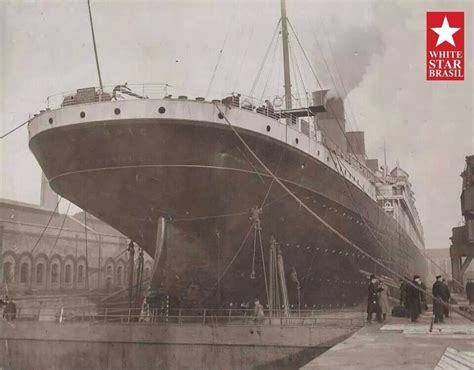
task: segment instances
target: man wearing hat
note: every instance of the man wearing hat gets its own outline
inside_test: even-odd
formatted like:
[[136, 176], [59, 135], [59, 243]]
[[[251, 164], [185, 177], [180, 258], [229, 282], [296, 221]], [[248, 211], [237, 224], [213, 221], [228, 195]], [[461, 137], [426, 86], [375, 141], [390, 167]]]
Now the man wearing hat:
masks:
[[376, 315], [377, 321], [382, 322], [381, 311], [379, 301], [379, 297], [378, 293], [380, 289], [378, 282], [374, 274], [370, 274], [370, 281], [368, 287], [368, 292], [367, 315], [367, 320], [369, 323], [372, 319], [372, 314], [375, 313]]
[[444, 298], [444, 288], [441, 275], [438, 275], [435, 282], [432, 287], [433, 303], [433, 313], [435, 317], [434, 323], [444, 323], [444, 304], [443, 306]]
[[407, 301], [411, 319], [412, 322], [416, 322], [421, 313], [421, 297], [422, 293], [421, 280], [419, 275], [414, 275], [412, 283], [408, 286], [407, 293]]

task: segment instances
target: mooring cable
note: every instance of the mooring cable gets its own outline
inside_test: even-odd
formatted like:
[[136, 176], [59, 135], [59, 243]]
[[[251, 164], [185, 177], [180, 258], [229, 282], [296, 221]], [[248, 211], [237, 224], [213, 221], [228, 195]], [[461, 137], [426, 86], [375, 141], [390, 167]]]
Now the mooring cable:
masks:
[[371, 260], [375, 263], [407, 283], [409, 285], [436, 301], [445, 307], [450, 308], [455, 312], [469, 320], [474, 322], [474, 317], [468, 313], [451, 306], [451, 305], [436, 297], [421, 288], [405, 277], [383, 263], [364, 250], [346, 237], [317, 214], [291, 191], [265, 164], [250, 147], [234, 127], [217, 103], [214, 103], [217, 109], [233, 132], [242, 144], [255, 159], [276, 182], [302, 207], [316, 219], [324, 225], [328, 229], [350, 246]]

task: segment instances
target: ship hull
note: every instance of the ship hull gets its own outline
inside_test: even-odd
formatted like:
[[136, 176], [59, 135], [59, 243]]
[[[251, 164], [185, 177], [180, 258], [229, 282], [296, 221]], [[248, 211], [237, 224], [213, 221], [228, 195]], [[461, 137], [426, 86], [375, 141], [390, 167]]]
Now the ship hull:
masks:
[[[204, 121], [153, 119], [90, 122], [46, 130], [35, 135], [30, 141], [31, 148], [56, 192], [117, 229], [143, 247], [151, 256], [155, 255], [159, 217], [165, 217], [168, 227], [164, 253], [160, 254], [162, 275], [159, 284], [171, 298], [175, 306], [227, 306], [251, 301], [257, 297], [266, 302], [268, 288], [265, 284], [271, 236], [276, 239], [281, 249], [287, 278], [290, 303], [293, 307], [343, 306], [359, 303], [365, 295], [365, 276], [360, 272], [383, 272], [372, 261], [340, 239], [288, 196], [252, 158], [228, 126]], [[329, 224], [368, 253], [404, 276], [422, 270], [421, 255], [407, 234], [367, 194], [320, 161], [285, 143], [248, 130], [239, 130], [248, 144], [270, 169], [299, 197]], [[260, 235], [255, 233], [249, 211], [256, 206], [262, 207]]]

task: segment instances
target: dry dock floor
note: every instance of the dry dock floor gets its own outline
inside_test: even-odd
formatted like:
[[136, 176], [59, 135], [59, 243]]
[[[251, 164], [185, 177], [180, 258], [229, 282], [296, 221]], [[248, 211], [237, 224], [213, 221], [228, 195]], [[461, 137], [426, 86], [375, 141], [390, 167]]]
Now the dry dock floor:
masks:
[[431, 312], [426, 312], [417, 323], [412, 323], [409, 319], [390, 317], [384, 324], [372, 323], [366, 325], [346, 340], [333, 347], [303, 367], [304, 370], [321, 369], [422, 369], [474, 369], [474, 323], [454, 314], [445, 320], [445, 324], [434, 324], [432, 332], [430, 332]]

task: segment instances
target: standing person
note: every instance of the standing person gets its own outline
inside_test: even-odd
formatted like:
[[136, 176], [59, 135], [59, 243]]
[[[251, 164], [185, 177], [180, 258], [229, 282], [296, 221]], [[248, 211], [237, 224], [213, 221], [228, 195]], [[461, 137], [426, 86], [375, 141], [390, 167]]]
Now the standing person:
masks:
[[265, 315], [264, 314], [264, 310], [263, 306], [259, 301], [258, 299], [255, 299], [254, 304], [255, 304], [254, 313], [254, 320], [259, 323], [262, 323], [264, 320]]
[[409, 285], [407, 291], [407, 296], [408, 308], [410, 313], [410, 317], [412, 322], [417, 322], [418, 319], [421, 313], [421, 280], [419, 275], [414, 275], [412, 283], [415, 286]]
[[473, 279], [469, 279], [466, 285], [466, 292], [467, 298], [469, 302], [469, 305], [472, 305], [474, 302], [474, 282], [471, 280]]
[[372, 314], [375, 313], [376, 315], [377, 321], [382, 322], [381, 316], [381, 312], [379, 302], [378, 289], [379, 291], [378, 281], [373, 273], [370, 277], [370, 281], [368, 287], [368, 292], [367, 315], [367, 322], [371, 322], [372, 318]]
[[379, 293], [379, 300], [382, 317], [382, 321], [386, 321], [387, 313], [390, 312], [390, 307], [388, 295], [388, 287], [381, 282], [380, 284]]
[[444, 323], [444, 305], [441, 303], [444, 302], [444, 289], [442, 281], [442, 276], [438, 275], [435, 282], [432, 287], [433, 301], [433, 313], [435, 317], [434, 323]]
[[[443, 277], [442, 282], [442, 300], [448, 304], [450, 303], [450, 290], [447, 284], [445, 279]], [[449, 317], [449, 307], [450, 306], [446, 305], [444, 307], [444, 313], [445, 317]]]
[[147, 297], [145, 296], [143, 301], [139, 319], [140, 322], [149, 322], [150, 320], [150, 308]]
[[15, 320], [17, 311], [16, 308], [16, 304], [11, 300], [7, 297], [6, 298], [6, 307], [5, 305], [3, 316], [6, 320], [11, 321]]

